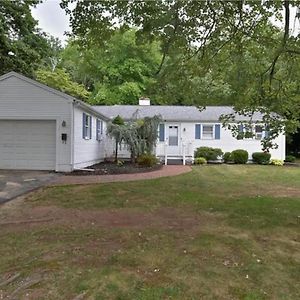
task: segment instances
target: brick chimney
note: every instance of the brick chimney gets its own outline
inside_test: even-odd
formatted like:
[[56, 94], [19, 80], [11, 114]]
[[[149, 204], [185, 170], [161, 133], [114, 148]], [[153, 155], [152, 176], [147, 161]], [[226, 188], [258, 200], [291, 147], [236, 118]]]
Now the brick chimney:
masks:
[[150, 102], [151, 102], [149, 98], [143, 97], [142, 96], [139, 100], [139, 105], [142, 106], [150, 106]]

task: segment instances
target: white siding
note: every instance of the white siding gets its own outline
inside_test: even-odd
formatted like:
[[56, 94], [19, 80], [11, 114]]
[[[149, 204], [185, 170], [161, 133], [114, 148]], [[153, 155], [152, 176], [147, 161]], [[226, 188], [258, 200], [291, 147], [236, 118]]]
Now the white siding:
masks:
[[[98, 117], [96, 115], [92, 114], [80, 107], [74, 106], [74, 168], [81, 168], [93, 165], [94, 164], [103, 161], [105, 156], [106, 134], [106, 123], [107, 122], [103, 121], [103, 135], [101, 141], [96, 140], [96, 121]], [[85, 113], [92, 116], [92, 139], [83, 139], [83, 113]]]
[[[252, 159], [252, 152], [260, 152], [262, 148], [259, 140], [251, 139], [238, 140], [232, 136], [232, 132], [229, 130], [221, 127], [220, 136], [219, 140], [214, 139], [210, 140], [200, 139], [195, 139], [195, 124], [201, 124], [201, 122], [198, 123], [188, 122], [181, 123], [177, 122], [165, 122], [165, 128], [170, 125], [179, 125], [179, 142], [180, 150], [179, 155], [183, 155], [182, 149], [182, 145], [185, 144], [185, 155], [193, 157], [195, 149], [199, 147], [204, 146], [217, 148], [221, 148], [222, 152], [230, 152], [237, 149], [243, 149], [248, 151], [249, 155], [249, 159]], [[274, 158], [285, 160], [285, 135], [281, 134], [275, 141], [276, 144], [278, 144], [278, 149], [273, 149], [270, 151], [273, 159]], [[114, 143], [111, 139], [106, 142], [106, 157], [113, 157], [114, 153]], [[156, 155], [163, 157], [165, 154], [165, 142], [158, 142], [156, 148]], [[130, 158], [130, 152], [124, 150], [119, 153], [119, 158]], [[165, 138], [168, 138], [167, 129], [165, 133]], [[219, 124], [217, 123], [210, 123], [212, 124]], [[210, 124], [206, 122], [205, 122], [205, 124]]]
[[[230, 152], [237, 149], [243, 149], [248, 151], [250, 160], [252, 157], [252, 153], [261, 151], [261, 144], [259, 140], [252, 139], [248, 139], [238, 140], [233, 136], [230, 130], [221, 127], [220, 138], [219, 140], [212, 139], [212, 140], [199, 139], [195, 139], [195, 123], [180, 123], [180, 133], [181, 143], [184, 143], [186, 146], [186, 155], [192, 156], [196, 148], [203, 146], [205, 146], [217, 148], [221, 148], [223, 152]], [[270, 151], [273, 158], [281, 159], [285, 159], [285, 135], [281, 134], [275, 141], [278, 145], [278, 149], [273, 149]], [[164, 156], [164, 142], [158, 142], [156, 152], [157, 156]], [[165, 126], [171, 125], [175, 123], [165, 123]], [[217, 123], [210, 123], [213, 124], [219, 124]], [[196, 124], [200, 124], [200, 122]]]
[[[51, 120], [56, 121], [56, 171], [69, 171], [72, 169], [71, 160], [71, 129], [72, 109], [73, 105], [72, 101], [44, 89], [15, 76], [12, 76], [0, 81], [0, 120]], [[68, 139], [66, 143], [62, 143], [61, 138], [61, 133], [65, 133], [68, 135]], [[62, 127], [62, 121], [66, 121], [66, 127]]]

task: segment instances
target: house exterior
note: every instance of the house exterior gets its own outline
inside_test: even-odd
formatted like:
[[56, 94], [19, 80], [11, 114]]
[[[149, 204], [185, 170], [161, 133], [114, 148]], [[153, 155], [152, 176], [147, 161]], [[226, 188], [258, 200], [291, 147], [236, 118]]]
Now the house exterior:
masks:
[[[94, 164], [103, 160], [105, 156], [104, 148], [106, 137], [105, 133], [107, 118], [90, 106], [68, 95], [14, 72], [11, 72], [0, 77], [0, 169], [18, 169], [51, 170], [67, 172]], [[102, 128], [100, 133], [98, 127]]]
[[[196, 107], [188, 106], [151, 106], [148, 100], [141, 100], [141, 105], [133, 106], [91, 106], [73, 97], [14, 72], [11, 72], [0, 77], [0, 169], [16, 169], [53, 170], [63, 172], [69, 172], [75, 169], [84, 168], [114, 156], [114, 142], [106, 134], [107, 124], [118, 114], [126, 120], [132, 119], [133, 115], [140, 117], [161, 115], [163, 121], [159, 127], [159, 138], [155, 152], [157, 156], [166, 162], [170, 159], [193, 159], [194, 150], [201, 146], [219, 147], [225, 152], [240, 148], [248, 151], [250, 156], [254, 152], [261, 150], [260, 139], [264, 136], [264, 132], [258, 132], [255, 139], [238, 140], [232, 136], [231, 132], [223, 128], [219, 121], [220, 115], [233, 112], [232, 107], [207, 107], [206, 110], [200, 112]], [[281, 134], [277, 139], [278, 149], [271, 150], [272, 158], [285, 159], [285, 135]], [[130, 154], [124, 144], [120, 150], [120, 157], [129, 158]], [[253, 117], [260, 121], [262, 115], [258, 114]]]
[[[234, 137], [229, 129], [223, 128], [220, 120], [220, 116], [234, 113], [234, 108], [227, 106], [208, 106], [202, 111], [193, 106], [153, 106], [144, 100], [138, 105], [93, 106], [95, 109], [111, 120], [119, 114], [125, 121], [133, 118], [133, 116], [139, 118], [150, 117], [156, 115], [160, 115], [163, 121], [159, 127], [159, 137], [155, 152], [156, 156], [164, 161], [174, 159], [193, 160], [194, 152], [198, 147], [204, 146], [217, 148], [221, 148], [223, 152], [230, 152], [237, 149], [241, 149], [248, 150], [250, 160], [253, 153], [261, 151], [261, 139], [265, 138], [265, 133], [259, 123], [263, 117], [261, 113], [255, 113], [252, 118], [252, 121], [258, 124], [253, 129], [255, 136], [251, 138], [239, 140]], [[285, 160], [285, 135], [282, 134], [274, 141], [279, 147], [270, 151], [273, 158]], [[125, 146], [120, 149], [119, 156], [123, 159], [131, 156]], [[238, 122], [247, 121], [249, 117], [238, 115], [234, 118]]]

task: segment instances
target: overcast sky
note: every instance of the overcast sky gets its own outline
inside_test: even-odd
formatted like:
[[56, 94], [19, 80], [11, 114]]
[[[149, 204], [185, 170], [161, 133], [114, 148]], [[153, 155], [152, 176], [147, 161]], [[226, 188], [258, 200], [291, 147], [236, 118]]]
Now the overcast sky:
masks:
[[[46, 0], [42, 3], [37, 5], [36, 8], [32, 8], [32, 13], [33, 17], [39, 21], [39, 28], [55, 37], [58, 37], [64, 44], [67, 38], [64, 33], [71, 30], [69, 26], [69, 17], [66, 15], [64, 10], [59, 7], [60, 0]], [[299, 27], [299, 21], [296, 22], [296, 24], [294, 23], [296, 11], [296, 9], [291, 9], [290, 27], [292, 31], [295, 24], [295, 29], [293, 34], [298, 33]], [[279, 22], [275, 22], [278, 26], [283, 25]]]
[[63, 32], [70, 31], [69, 22], [69, 17], [66, 15], [64, 10], [59, 7], [60, 0], [47, 0], [42, 3], [37, 5], [36, 8], [32, 8], [32, 15], [39, 23], [38, 27], [55, 37], [57, 37], [65, 43], [66, 37]]

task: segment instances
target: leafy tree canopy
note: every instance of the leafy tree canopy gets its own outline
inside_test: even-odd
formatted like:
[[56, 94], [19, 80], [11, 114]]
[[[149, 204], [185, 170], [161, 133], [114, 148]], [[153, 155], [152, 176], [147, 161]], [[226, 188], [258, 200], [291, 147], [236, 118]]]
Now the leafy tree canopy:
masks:
[[[69, 0], [63, 0], [61, 5], [70, 14], [73, 34], [81, 39], [81, 43], [86, 46], [92, 43], [102, 45], [110, 39], [116, 28], [137, 27], [136, 36], [139, 41], [160, 41], [161, 57], [151, 92], [159, 91], [157, 98], [160, 103], [170, 102], [174, 97], [177, 103], [196, 104], [200, 105], [217, 102], [234, 104], [239, 112], [252, 114], [256, 111], [263, 110], [266, 115], [265, 120], [274, 131], [273, 138], [285, 127], [289, 131], [294, 131], [299, 124], [300, 107], [299, 70], [300, 63], [299, 58], [300, 54], [299, 35], [292, 35], [290, 27], [290, 11], [292, 7], [300, 6], [300, 1], [221, 1], [196, 1], [192, 0], [180, 1], [169, 0], [147, 1], [99, 1], [77, 0], [75, 10], [68, 10]], [[284, 25], [283, 31], [271, 23], [270, 18], [282, 21]], [[279, 113], [285, 119], [273, 117], [272, 111]]]
[[37, 21], [32, 17], [30, 8], [38, 3], [38, 0], [15, 1], [3, 0], [0, 3], [0, 75], [13, 70], [30, 76], [32, 76], [34, 71], [42, 61], [44, 57], [48, 56], [49, 52], [49, 46], [45, 34], [40, 31], [37, 27]]
[[36, 79], [41, 82], [49, 86], [57, 89], [68, 94], [81, 99], [83, 100], [87, 100], [89, 96], [89, 92], [85, 89], [83, 85], [77, 83], [71, 80], [70, 76], [66, 71], [62, 69], [56, 68], [56, 70], [52, 71], [44, 69], [39, 69], [36, 73]]
[[93, 94], [90, 99], [92, 103], [103, 104], [136, 104], [139, 97], [145, 94], [153, 82], [154, 78], [154, 74], [158, 67], [161, 56], [157, 42], [138, 44], [136, 39], [135, 30], [122, 31], [118, 30], [103, 44], [92, 44], [87, 48], [81, 46], [80, 40], [71, 41], [63, 52], [61, 65], [72, 74], [73, 79], [84, 84]]

